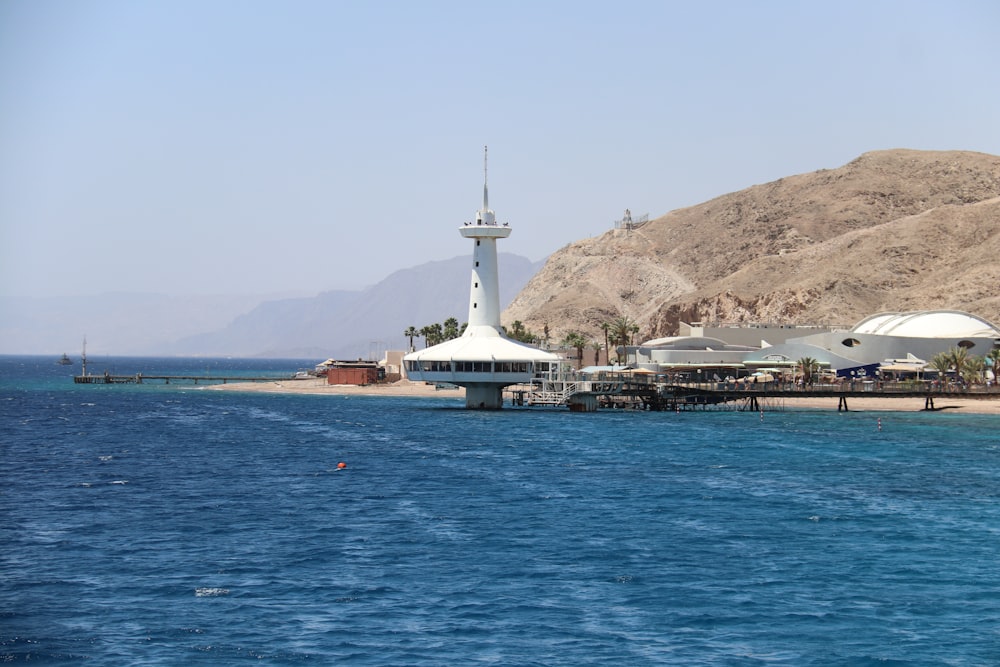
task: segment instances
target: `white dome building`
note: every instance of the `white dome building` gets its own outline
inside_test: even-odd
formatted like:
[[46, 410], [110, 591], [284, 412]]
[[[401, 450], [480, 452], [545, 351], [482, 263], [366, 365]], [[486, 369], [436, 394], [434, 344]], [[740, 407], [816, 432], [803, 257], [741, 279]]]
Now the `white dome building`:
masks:
[[788, 339], [785, 343], [763, 348], [745, 358], [747, 366], [782, 360], [794, 361], [803, 357], [811, 357], [828, 364], [841, 375], [870, 375], [881, 365], [893, 360], [929, 360], [935, 355], [955, 347], [965, 348], [970, 354], [984, 356], [996, 347], [1000, 347], [1000, 329], [989, 321], [963, 311], [947, 310], [888, 312], [873, 315], [864, 319], [848, 331], [835, 331]]
[[852, 333], [917, 338], [1000, 338], [1000, 331], [988, 321], [966, 312], [950, 310], [934, 310], [936, 311], [888, 312], [871, 316], [861, 321], [852, 329]]

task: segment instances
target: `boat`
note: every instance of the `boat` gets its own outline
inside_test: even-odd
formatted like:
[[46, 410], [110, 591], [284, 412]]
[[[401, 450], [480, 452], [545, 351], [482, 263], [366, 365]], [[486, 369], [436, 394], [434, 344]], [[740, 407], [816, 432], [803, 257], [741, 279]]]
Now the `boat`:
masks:
[[57, 364], [62, 365], [72, 365], [73, 361], [64, 353], [61, 358], [57, 362]]

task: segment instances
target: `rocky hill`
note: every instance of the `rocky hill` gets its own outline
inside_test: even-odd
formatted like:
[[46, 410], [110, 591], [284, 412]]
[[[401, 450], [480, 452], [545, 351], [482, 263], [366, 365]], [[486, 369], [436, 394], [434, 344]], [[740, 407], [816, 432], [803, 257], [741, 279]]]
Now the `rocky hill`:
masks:
[[678, 321], [853, 324], [865, 316], [884, 310], [961, 309], [1000, 323], [1000, 157], [975, 152], [892, 150], [867, 153], [839, 168], [792, 176], [713, 199], [700, 205], [674, 211], [632, 230], [611, 230], [599, 237], [577, 242], [557, 251], [504, 312], [503, 322], [519, 320], [534, 332], [549, 326], [551, 340], [558, 340], [572, 330], [599, 341], [600, 324], [625, 316], [639, 325], [641, 339], [677, 334]]

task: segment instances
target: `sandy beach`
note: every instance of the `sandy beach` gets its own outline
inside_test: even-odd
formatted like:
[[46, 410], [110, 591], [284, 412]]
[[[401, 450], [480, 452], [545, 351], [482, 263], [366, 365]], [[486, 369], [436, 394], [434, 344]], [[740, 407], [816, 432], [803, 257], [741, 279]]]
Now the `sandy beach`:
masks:
[[[965, 397], [944, 395], [934, 397], [935, 411], [944, 411], [965, 414], [979, 414], [1000, 415], [1000, 395], [987, 399], [974, 399]], [[913, 412], [922, 411], [925, 403], [924, 398], [862, 398], [848, 397], [847, 404], [850, 412], [893, 412], [902, 411]], [[836, 412], [838, 403], [837, 398], [791, 398], [782, 400], [784, 410], [807, 409], [826, 409]]]
[[[437, 389], [434, 385], [403, 380], [394, 383], [362, 386], [350, 385], [328, 385], [323, 378], [310, 378], [267, 382], [234, 383], [206, 386], [204, 390], [341, 396], [360, 395], [370, 396], [464, 398], [464, 389]], [[1000, 394], [985, 399], [969, 398], [958, 394], [935, 396], [934, 402], [936, 411], [944, 411], [967, 414], [979, 414], [1000, 415]], [[920, 411], [924, 406], [924, 398], [849, 397], [846, 401], [851, 412]], [[764, 410], [827, 409], [836, 412], [838, 403], [837, 398], [787, 398], [775, 400]]]
[[403, 380], [393, 383], [370, 385], [329, 385], [324, 378], [309, 378], [307, 379], [290, 379], [271, 382], [241, 382], [204, 386], [206, 390], [234, 391], [264, 393], [301, 394], [340, 396], [349, 395], [436, 397], [464, 398], [464, 388], [440, 389], [422, 382], [414, 382]]

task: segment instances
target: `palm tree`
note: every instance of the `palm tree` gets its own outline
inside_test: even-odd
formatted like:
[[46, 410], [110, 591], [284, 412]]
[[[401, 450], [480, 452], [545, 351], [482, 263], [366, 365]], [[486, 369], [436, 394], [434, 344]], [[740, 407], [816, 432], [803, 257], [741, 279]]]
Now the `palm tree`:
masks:
[[413, 339], [421, 335], [419, 331], [413, 326], [409, 326], [404, 333], [404, 337], [409, 337], [409, 351], [412, 352], [414, 351]]
[[526, 343], [533, 344], [537, 342], [538, 338], [535, 334], [525, 327], [520, 320], [515, 320], [511, 325], [509, 329], [507, 327], [503, 327], [505, 334], [511, 339]]
[[[633, 344], [634, 335], [639, 332], [639, 328], [637, 324], [627, 316], [623, 315], [618, 317], [611, 323], [609, 327], [611, 335], [611, 343], [618, 347], [624, 348]], [[623, 350], [627, 362], [628, 356], [627, 351]], [[621, 362], [620, 355], [618, 361]]]
[[459, 327], [457, 319], [453, 317], [450, 317], [444, 321], [443, 336], [445, 340], [450, 340], [459, 337]]
[[611, 326], [610, 322], [605, 322], [600, 325], [600, 327], [604, 334], [605, 344], [605, 349], [607, 356], [609, 364], [610, 362], [609, 333]]
[[563, 344], [576, 350], [577, 354], [577, 368], [579, 369], [582, 365], [582, 361], [583, 349], [587, 343], [583, 336], [575, 332], [571, 332], [563, 339]]
[[590, 345], [594, 352], [594, 364], [595, 366], [599, 365], [600, 359], [600, 354], [601, 346], [599, 341], [592, 341]]
[[947, 377], [947, 373], [951, 367], [952, 362], [947, 352], [942, 352], [933, 356], [930, 361], [929, 366], [938, 373], [938, 380], [945, 381]]
[[515, 320], [512, 324], [509, 334], [512, 339], [517, 340], [523, 342], [526, 332], [522, 322], [519, 320]]
[[977, 384], [983, 381], [986, 368], [985, 357], [977, 356], [972, 356], [967, 359], [964, 364], [962, 378], [969, 384]]
[[419, 331], [419, 334], [425, 338], [425, 348], [431, 346], [439, 344], [443, 341], [443, 331], [441, 323], [436, 323], [422, 327]]
[[969, 359], [968, 349], [959, 346], [949, 349], [946, 353], [956, 374], [956, 379], [962, 379]]
[[431, 345], [430, 338], [431, 340], [431, 330], [430, 326], [423, 326], [418, 332], [420, 336], [424, 337], [425, 349]]
[[631, 335], [639, 330], [634, 321], [623, 315], [615, 319], [611, 324], [612, 340], [616, 345], [625, 346], [630, 345]]
[[444, 341], [442, 323], [435, 323], [428, 326], [429, 334], [429, 341], [432, 345], [436, 345]]
[[993, 382], [995, 386], [1000, 379], [1000, 347], [996, 348], [993, 348], [986, 356], [990, 363], [993, 376]]
[[812, 383], [813, 375], [819, 370], [819, 362], [815, 359], [811, 357], [804, 357], [799, 359], [797, 363], [801, 370], [804, 385], [808, 385]]

